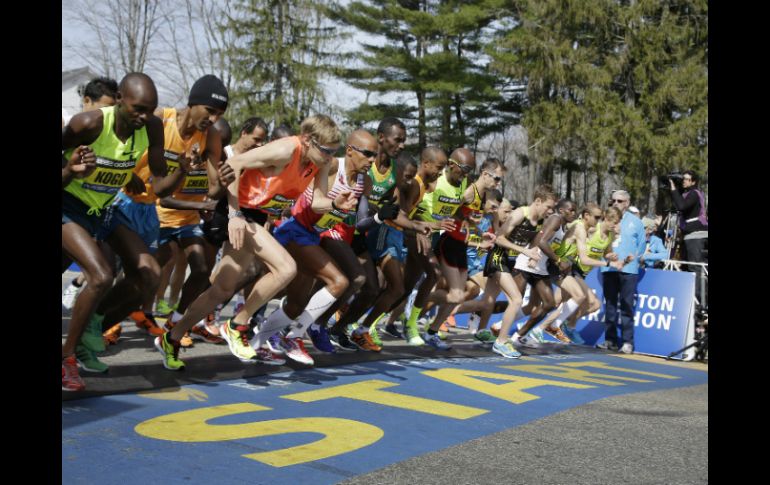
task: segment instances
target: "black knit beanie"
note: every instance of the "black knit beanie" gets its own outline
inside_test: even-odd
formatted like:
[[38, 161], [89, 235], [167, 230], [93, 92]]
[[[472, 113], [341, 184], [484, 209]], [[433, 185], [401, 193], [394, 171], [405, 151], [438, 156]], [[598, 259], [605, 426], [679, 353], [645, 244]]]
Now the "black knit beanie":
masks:
[[223, 82], [215, 76], [210, 74], [202, 77], [195, 82], [191, 88], [188, 102], [188, 106], [199, 105], [209, 106], [219, 109], [226, 110], [228, 103], [228, 92]]

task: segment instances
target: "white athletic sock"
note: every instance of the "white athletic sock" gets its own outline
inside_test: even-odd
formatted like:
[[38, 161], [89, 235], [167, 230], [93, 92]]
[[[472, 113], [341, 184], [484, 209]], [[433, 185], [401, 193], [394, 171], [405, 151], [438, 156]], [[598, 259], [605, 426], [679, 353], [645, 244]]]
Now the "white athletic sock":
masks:
[[182, 319], [183, 315], [181, 314], [176, 311], [174, 311], [171, 317], [171, 321], [172, 323], [176, 323], [180, 320]]
[[316, 321], [337, 299], [324, 287], [313, 295], [302, 314], [297, 319], [297, 325], [292, 330], [287, 337], [291, 338], [302, 337], [305, 333], [308, 327]]
[[250, 343], [254, 349], [258, 349], [265, 344], [268, 339], [282, 329], [292, 324], [292, 320], [286, 315], [283, 309], [279, 308], [273, 312], [261, 326], [259, 330], [251, 340]]
[[559, 328], [564, 321], [575, 311], [576, 311], [579, 306], [574, 299], [570, 299], [565, 303], [562, 311], [556, 319], [551, 323], [550, 327], [555, 330]]

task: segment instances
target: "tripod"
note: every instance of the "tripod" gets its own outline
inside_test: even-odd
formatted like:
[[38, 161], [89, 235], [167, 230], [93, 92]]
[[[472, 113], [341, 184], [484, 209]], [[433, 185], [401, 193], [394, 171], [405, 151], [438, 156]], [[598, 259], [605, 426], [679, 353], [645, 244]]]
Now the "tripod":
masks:
[[678, 259], [677, 254], [679, 251], [680, 230], [678, 222], [679, 217], [678, 212], [675, 208], [670, 208], [666, 216], [661, 222], [661, 226], [663, 229], [663, 239], [665, 242], [665, 246], [668, 251], [668, 258], [666, 259], [673, 260]]
[[706, 332], [692, 343], [678, 350], [673, 352], [666, 357], [666, 360], [671, 360], [673, 356], [682, 353], [688, 349], [694, 347], [696, 348], [695, 360], [704, 361], [706, 355], [708, 351], [708, 333]]
[[696, 351], [694, 359], [703, 362], [706, 358], [708, 351], [708, 318], [706, 313], [702, 312], [698, 315], [699, 320], [705, 319], [705, 325], [702, 321], [698, 322], [696, 332], [700, 330], [701, 336], [694, 340], [695, 341], [684, 347], [678, 350], [673, 352], [666, 357], [666, 360], [671, 360], [673, 356], [683, 353], [688, 349], [695, 347]]

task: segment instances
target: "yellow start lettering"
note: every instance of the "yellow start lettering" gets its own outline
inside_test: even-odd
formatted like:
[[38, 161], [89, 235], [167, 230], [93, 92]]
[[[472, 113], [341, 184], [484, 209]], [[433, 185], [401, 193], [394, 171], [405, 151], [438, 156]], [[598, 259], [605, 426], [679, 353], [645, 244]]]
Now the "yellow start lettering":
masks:
[[[577, 384], [505, 374], [461, 369], [448, 368], [422, 372], [424, 375], [438, 379], [506, 401], [516, 404], [523, 403], [540, 398], [538, 396], [523, 391], [525, 390], [545, 386], [552, 386], [579, 389], [586, 389], [596, 387], [591, 385]], [[506, 384], [496, 384], [485, 381], [478, 378], [501, 380], [510, 382]]]
[[587, 361], [585, 362], [574, 362], [559, 364], [565, 366], [578, 368], [587, 367], [592, 367], [604, 370], [623, 372], [667, 379], [679, 379], [679, 377], [669, 375], [650, 372], [636, 370], [612, 366], [599, 361]]
[[135, 427], [135, 431], [142, 436], [162, 440], [185, 442], [211, 442], [271, 436], [293, 433], [315, 433], [323, 435], [322, 439], [309, 443], [279, 450], [241, 455], [247, 458], [276, 467], [284, 467], [323, 459], [357, 450], [378, 441], [384, 434], [380, 428], [362, 422], [338, 418], [312, 417], [303, 417], [221, 425], [211, 425], [208, 421], [222, 417], [245, 413], [270, 410], [270, 408], [249, 403], [238, 403], [203, 408], [164, 415], [143, 422]]
[[382, 390], [399, 385], [381, 380], [368, 380], [352, 384], [337, 386], [331, 388], [282, 396], [284, 398], [304, 402], [312, 402], [336, 398], [345, 398], [373, 403], [461, 420], [475, 417], [488, 412], [487, 410], [459, 405], [435, 400], [411, 396]]
[[606, 374], [594, 373], [584, 370], [548, 365], [517, 365], [513, 366], [500, 366], [507, 369], [517, 370], [546, 375], [554, 377], [561, 377], [578, 381], [611, 386], [620, 386], [625, 384], [613, 380], [629, 381], [633, 382], [646, 383], [652, 381], [629, 377], [615, 376]]

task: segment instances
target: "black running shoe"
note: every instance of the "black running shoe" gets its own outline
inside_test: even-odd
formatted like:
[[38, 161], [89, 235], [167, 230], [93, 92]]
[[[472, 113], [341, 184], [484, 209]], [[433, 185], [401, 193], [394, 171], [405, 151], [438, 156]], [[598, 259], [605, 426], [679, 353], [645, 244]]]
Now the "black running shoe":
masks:
[[358, 347], [352, 342], [344, 331], [339, 331], [333, 328], [328, 331], [328, 333], [331, 343], [342, 350], [347, 351], [357, 351]]
[[403, 335], [394, 324], [390, 323], [389, 323], [383, 328], [383, 332], [395, 338], [400, 339], [404, 339]]

